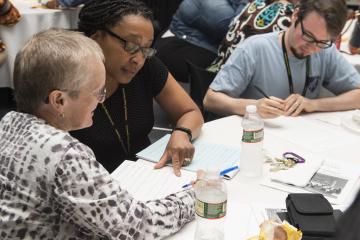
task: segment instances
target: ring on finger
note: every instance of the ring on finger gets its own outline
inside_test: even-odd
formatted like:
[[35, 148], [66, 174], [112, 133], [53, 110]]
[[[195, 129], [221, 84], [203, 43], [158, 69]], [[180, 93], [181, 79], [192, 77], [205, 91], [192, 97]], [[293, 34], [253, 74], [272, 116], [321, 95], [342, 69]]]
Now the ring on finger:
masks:
[[187, 166], [191, 163], [192, 159], [193, 158], [185, 157], [184, 159], [183, 166]]

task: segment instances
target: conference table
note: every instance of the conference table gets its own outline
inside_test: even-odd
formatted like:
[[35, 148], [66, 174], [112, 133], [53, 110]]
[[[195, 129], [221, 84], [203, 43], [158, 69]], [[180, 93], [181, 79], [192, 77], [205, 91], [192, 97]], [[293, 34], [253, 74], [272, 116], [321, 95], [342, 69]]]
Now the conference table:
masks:
[[[314, 154], [324, 159], [346, 164], [360, 171], [360, 153], [359, 142], [360, 126], [344, 124], [351, 120], [355, 111], [344, 111], [346, 112], [304, 114], [300, 117], [282, 117], [278, 119], [265, 120], [264, 152], [278, 153], [292, 151], [302, 155]], [[285, 202], [288, 192], [269, 187], [262, 184], [269, 176], [269, 166], [264, 163], [264, 175], [259, 178], [248, 178], [240, 171], [232, 180], [226, 180], [228, 196], [227, 214], [225, 220], [225, 240], [246, 239], [259, 233], [259, 223], [268, 218], [264, 214], [264, 208], [270, 208], [281, 209], [285, 208]], [[207, 141], [212, 143], [241, 148], [242, 129], [241, 124], [242, 118], [238, 116], [231, 116], [205, 123], [197, 141]], [[185, 225], [183, 229], [166, 239], [193, 239], [196, 226], [196, 220]], [[359, 173], [353, 186], [342, 203], [333, 207], [343, 210], [350, 205], [359, 187]], [[139, 159], [137, 163], [152, 168], [154, 163]], [[164, 171], [172, 172], [172, 168], [167, 166]], [[345, 171], [344, 175], [349, 174]]]
[[79, 10], [78, 8], [70, 9], [58, 10], [38, 8], [33, 8], [33, 6], [37, 6], [39, 5], [38, 1], [22, 0], [12, 0], [12, 2], [17, 8], [21, 14], [21, 18], [19, 22], [12, 26], [6, 26], [0, 25], [0, 39], [6, 44], [8, 57], [5, 63], [0, 68], [0, 87], [8, 87], [13, 88], [12, 76], [13, 74], [15, 56], [29, 38], [33, 35], [43, 30], [51, 28], [56, 28], [75, 29], [77, 26], [77, 22]]

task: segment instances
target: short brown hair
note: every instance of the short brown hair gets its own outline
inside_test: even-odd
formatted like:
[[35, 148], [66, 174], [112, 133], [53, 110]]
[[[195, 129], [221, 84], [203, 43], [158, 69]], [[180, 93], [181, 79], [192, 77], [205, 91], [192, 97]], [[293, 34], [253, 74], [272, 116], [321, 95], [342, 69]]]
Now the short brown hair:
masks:
[[310, 13], [314, 11], [324, 18], [326, 22], [327, 28], [328, 33], [335, 39], [341, 32], [346, 22], [347, 18], [347, 10], [346, 5], [343, 0], [300, 0], [299, 5], [299, 17], [303, 19]]
[[34, 114], [47, 98], [50, 92], [56, 89], [67, 89], [72, 97], [76, 97], [83, 81], [88, 75], [89, 70], [87, 67], [88, 60], [92, 57], [104, 62], [104, 57], [101, 49], [96, 42], [80, 33], [71, 31], [56, 29], [50, 29], [34, 35], [18, 53], [15, 60], [14, 73], [14, 90], [18, 111]]

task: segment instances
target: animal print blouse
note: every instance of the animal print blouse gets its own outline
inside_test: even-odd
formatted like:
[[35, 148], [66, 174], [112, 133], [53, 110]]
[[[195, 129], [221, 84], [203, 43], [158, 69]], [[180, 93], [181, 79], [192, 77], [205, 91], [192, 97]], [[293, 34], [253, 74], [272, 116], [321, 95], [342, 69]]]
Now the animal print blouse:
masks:
[[140, 202], [132, 198], [127, 191], [121, 188], [118, 183], [95, 159], [93, 152], [86, 146], [65, 132], [57, 129], [47, 124], [42, 120], [32, 115], [16, 112], [9, 112], [0, 122], [0, 239], [125, 239], [160, 239], [177, 231], [186, 223], [194, 219], [194, 191], [183, 191], [170, 195], [163, 199], [144, 202]]

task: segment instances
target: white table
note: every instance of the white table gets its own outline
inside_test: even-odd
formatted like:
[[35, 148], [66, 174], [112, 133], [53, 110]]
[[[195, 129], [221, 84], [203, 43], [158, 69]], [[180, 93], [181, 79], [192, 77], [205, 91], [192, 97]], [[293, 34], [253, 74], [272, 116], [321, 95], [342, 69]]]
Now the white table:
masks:
[[21, 14], [21, 19], [15, 26], [0, 26], [0, 39], [6, 44], [7, 48], [8, 57], [5, 63], [0, 68], [0, 87], [8, 87], [13, 88], [13, 83], [12, 79], [13, 71], [13, 64], [17, 53], [31, 36], [36, 33], [49, 28], [60, 28], [73, 29], [77, 28], [77, 22], [79, 9], [60, 10], [42, 9], [32, 9], [31, 6], [35, 5], [36, 1], [12, 0], [13, 3], [18, 9]]
[[[277, 129], [272, 121], [265, 121], [265, 136], [264, 147], [268, 149], [277, 150], [281, 152], [292, 150], [296, 151], [300, 149], [305, 152], [307, 146], [310, 152], [314, 150], [319, 154], [326, 158], [334, 158], [340, 161], [346, 161], [353, 164], [360, 169], [360, 162], [358, 158], [360, 153], [359, 144], [359, 133], [354, 133], [347, 130], [341, 126], [341, 119], [346, 116], [353, 113], [349, 112], [342, 112], [338, 113], [320, 113], [305, 115], [303, 119], [312, 124], [318, 124], [319, 128], [325, 129], [331, 131], [331, 136], [341, 136], [341, 138], [327, 139], [326, 132], [306, 132], [310, 130], [300, 126], [290, 130], [295, 132], [298, 137], [302, 135], [309, 135], [309, 142], [298, 142], [297, 144], [297, 139], [288, 141], [287, 133]], [[241, 171], [232, 180], [226, 181], [228, 192], [228, 202], [227, 215], [225, 221], [225, 240], [245, 239], [250, 236], [258, 234], [258, 221], [254, 215], [254, 206], [285, 207], [286, 192], [270, 188], [260, 185], [262, 178], [255, 179], [244, 177]], [[210, 142], [235, 146], [240, 146], [242, 133], [241, 122], [241, 118], [237, 116], [232, 116], [206, 123], [199, 138], [205, 139]], [[193, 239], [196, 226], [196, 220], [187, 225], [177, 233], [167, 239]], [[343, 209], [350, 204], [353, 196], [349, 196], [348, 202], [341, 206], [337, 206], [337, 208]], [[143, 160], [137, 160], [142, 164], [154, 164]], [[324, 146], [316, 144], [317, 140], [324, 141]], [[310, 142], [314, 144], [316, 149], [312, 149]], [[267, 170], [265, 166], [265, 173], [263, 179], [267, 174]]]

